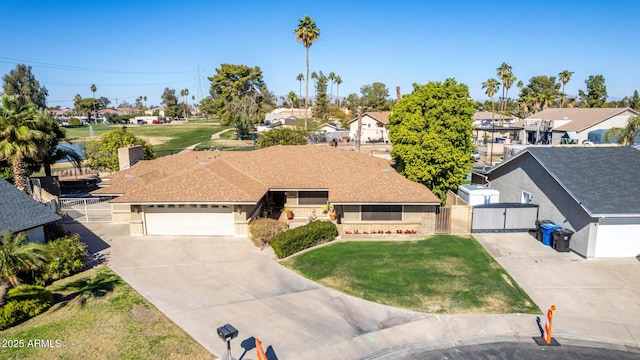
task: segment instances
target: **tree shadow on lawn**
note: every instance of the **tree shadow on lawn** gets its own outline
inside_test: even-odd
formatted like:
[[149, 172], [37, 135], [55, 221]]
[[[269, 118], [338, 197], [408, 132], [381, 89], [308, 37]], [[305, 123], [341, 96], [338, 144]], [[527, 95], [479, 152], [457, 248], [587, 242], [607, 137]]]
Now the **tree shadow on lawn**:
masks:
[[[54, 288], [55, 294], [54, 293], [55, 310], [59, 309], [69, 304], [78, 302], [82, 307], [84, 305], [89, 297], [102, 297], [113, 291], [116, 285], [121, 285], [123, 282], [116, 274], [101, 272], [90, 278], [82, 278]], [[70, 290], [71, 293], [67, 295], [63, 295], [57, 292], [69, 292]]]

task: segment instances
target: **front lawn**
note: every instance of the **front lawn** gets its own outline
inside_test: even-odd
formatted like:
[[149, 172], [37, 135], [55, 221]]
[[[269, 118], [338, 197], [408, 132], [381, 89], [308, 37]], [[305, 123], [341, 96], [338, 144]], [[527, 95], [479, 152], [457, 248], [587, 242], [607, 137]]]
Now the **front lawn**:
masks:
[[[150, 304], [109, 269], [105, 267], [98, 267], [59, 281], [47, 288], [55, 294], [56, 302], [48, 311], [22, 324], [0, 332], [0, 337], [4, 340], [0, 352], [0, 359], [194, 359], [214, 359], [216, 358]], [[8, 344], [16, 347], [3, 346]]]
[[355, 241], [332, 244], [298, 255], [281, 263], [303, 275], [324, 285], [354, 296], [376, 302], [423, 312], [452, 314], [471, 313], [540, 313], [540, 309], [509, 275], [485, 250], [474, 238], [468, 237], [438, 235], [419, 241]]

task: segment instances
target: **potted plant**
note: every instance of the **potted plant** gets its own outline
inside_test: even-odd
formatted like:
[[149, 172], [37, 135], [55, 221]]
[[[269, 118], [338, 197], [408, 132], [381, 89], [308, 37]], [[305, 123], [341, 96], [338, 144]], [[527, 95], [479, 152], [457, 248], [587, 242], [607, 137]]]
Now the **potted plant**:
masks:
[[334, 205], [330, 204], [328, 206], [329, 216], [331, 220], [336, 220], [337, 214], [336, 216]]
[[289, 208], [285, 208], [284, 207], [283, 212], [286, 213], [287, 219], [291, 220], [292, 219], [294, 218], [294, 214], [292, 210]]

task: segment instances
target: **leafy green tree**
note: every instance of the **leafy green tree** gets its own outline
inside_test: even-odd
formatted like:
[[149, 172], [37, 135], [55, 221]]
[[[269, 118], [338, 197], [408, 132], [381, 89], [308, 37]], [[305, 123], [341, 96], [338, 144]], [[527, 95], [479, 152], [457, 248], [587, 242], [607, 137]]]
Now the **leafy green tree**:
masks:
[[41, 131], [35, 129], [35, 126], [41, 114], [36, 111], [33, 104], [27, 104], [22, 107], [18, 107], [18, 99], [2, 96], [2, 109], [0, 109], [0, 159], [5, 158], [9, 159], [12, 165], [15, 187], [22, 191], [27, 191], [27, 177], [25, 173], [24, 163], [26, 158], [30, 158], [40, 160], [47, 150], [46, 135]]
[[547, 76], [542, 75], [532, 77], [527, 85], [522, 87], [520, 93], [519, 102], [521, 107], [526, 110], [524, 115], [528, 116], [530, 114], [546, 108], [554, 104], [560, 95], [559, 91], [561, 84], [557, 82], [555, 76]]
[[357, 93], [352, 93], [347, 96], [344, 100], [344, 104], [351, 114], [356, 114], [357, 112], [357, 107], [362, 105], [362, 100]]
[[[296, 40], [302, 43], [306, 50], [306, 86], [305, 105], [305, 109], [308, 109], [309, 105], [309, 93], [308, 89], [309, 81], [309, 49], [315, 41], [317, 41], [320, 35], [320, 30], [313, 19], [306, 15], [301, 20], [300, 18], [298, 25], [294, 30]], [[307, 126], [307, 119], [305, 115], [305, 130]]]
[[282, 128], [278, 128], [267, 131], [261, 132], [257, 140], [257, 146], [260, 148], [265, 148], [270, 146], [283, 145], [307, 145], [307, 131], [303, 129], [287, 127]]
[[329, 115], [328, 104], [329, 106], [329, 101], [327, 97], [327, 84], [328, 78], [320, 70], [316, 87], [315, 103], [313, 109], [313, 117], [321, 122], [328, 119]]
[[447, 79], [443, 82], [431, 82], [422, 86], [415, 84], [412, 93], [403, 97], [395, 106], [389, 120], [389, 138], [393, 145], [391, 155], [397, 166], [397, 171], [410, 180], [424, 184], [441, 199], [445, 201], [448, 190], [456, 191], [471, 169], [472, 137], [472, 119], [474, 111], [474, 105], [466, 85], [457, 83], [454, 79]]
[[390, 110], [393, 106], [393, 102], [388, 99], [389, 95], [389, 91], [385, 84], [380, 82], [374, 82], [374, 83], [367, 85], [362, 86], [360, 90], [362, 95], [361, 100], [361, 105], [368, 111], [386, 111]]
[[561, 101], [561, 108], [563, 108], [565, 97], [566, 96], [565, 91], [565, 87], [566, 85], [570, 80], [574, 72], [572, 72], [568, 70], [564, 70], [558, 74], [558, 78], [562, 84]]
[[213, 105], [215, 113], [220, 120], [222, 125], [230, 125], [235, 127], [238, 135], [245, 134], [253, 130], [255, 123], [259, 123], [265, 116], [262, 112], [265, 95], [272, 96], [268, 91], [264, 83], [261, 69], [258, 67], [249, 67], [245, 65], [221, 64], [221, 67], [216, 69], [216, 74], [212, 77], [208, 77], [211, 82], [210, 93], [213, 100]]
[[216, 110], [214, 102], [212, 97], [210, 96], [205, 96], [207, 97], [203, 97], [200, 101], [199, 108], [199, 112], [204, 115], [214, 115], [216, 114]]
[[166, 116], [172, 119], [176, 118], [180, 114], [180, 109], [178, 103], [178, 99], [176, 95], [176, 90], [166, 87], [163, 92], [161, 96], [161, 102], [165, 107], [165, 116]]
[[45, 250], [44, 245], [37, 243], [27, 241], [27, 237], [25, 233], [14, 233], [10, 231], [5, 231], [0, 236], [0, 300], [4, 299], [7, 289], [11, 286], [18, 286], [21, 282], [19, 277], [20, 273], [32, 270], [36, 270], [45, 264], [46, 258], [44, 254]]
[[604, 107], [606, 103], [607, 96], [607, 92], [605, 83], [605, 79], [603, 75], [590, 75], [586, 81], [585, 79], [586, 88], [586, 92], [582, 90], [579, 90], [580, 101], [587, 107], [591, 108], [595, 108]]
[[640, 95], [638, 94], [638, 90], [634, 90], [633, 96], [631, 98], [629, 102], [629, 107], [635, 110], [636, 110], [640, 111]]
[[634, 144], [634, 140], [638, 137], [640, 137], [640, 116], [634, 116], [629, 118], [625, 127], [614, 127], [605, 132], [604, 137], [605, 141], [608, 142], [612, 139], [617, 139], [618, 143], [625, 146], [629, 146]]
[[103, 133], [99, 139], [87, 142], [86, 147], [86, 154], [88, 161], [88, 166], [93, 169], [105, 169], [109, 171], [119, 171], [118, 152], [119, 148], [131, 145], [142, 145], [144, 152], [144, 160], [155, 159], [155, 154], [151, 145], [142, 139], [136, 137], [127, 127], [123, 126], [116, 129]]
[[7, 74], [3, 75], [3, 91], [4, 95], [15, 96], [17, 97], [17, 104], [18, 108], [21, 108], [28, 104], [34, 105], [36, 109], [42, 109], [46, 108], [46, 99], [48, 95], [47, 89], [43, 86], [40, 85], [31, 71], [31, 66], [27, 66], [23, 64], [18, 64], [15, 69], [13, 69]]

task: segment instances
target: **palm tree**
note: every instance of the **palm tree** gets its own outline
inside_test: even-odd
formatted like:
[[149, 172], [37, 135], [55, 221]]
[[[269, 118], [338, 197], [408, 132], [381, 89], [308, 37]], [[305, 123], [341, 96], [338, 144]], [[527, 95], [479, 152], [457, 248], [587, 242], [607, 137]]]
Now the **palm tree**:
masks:
[[503, 62], [497, 69], [497, 76], [501, 79], [503, 88], [501, 105], [500, 109], [501, 115], [505, 113], [507, 109], [507, 103], [508, 89], [512, 86], [516, 79], [513, 75], [512, 71], [512, 67], [505, 62]]
[[332, 90], [334, 82], [335, 82], [336, 76], [334, 72], [330, 72], [328, 76], [328, 80], [329, 80], [331, 84], [330, 85], [330, 104], [332, 104], [333, 103]]
[[3, 130], [0, 133], [0, 158], [6, 158], [10, 160], [12, 165], [15, 187], [26, 193], [27, 187], [27, 177], [25, 173], [24, 162], [24, 158], [30, 158], [38, 160], [44, 155], [47, 149], [45, 134], [41, 131], [32, 129], [29, 125], [34, 123], [33, 121], [38, 115], [33, 106], [29, 104], [18, 110], [17, 100], [3, 95], [2, 100], [2, 108], [0, 111], [0, 126]]
[[315, 71], [311, 73], [311, 79], [314, 80], [314, 84], [313, 86], [315, 92], [316, 84], [317, 79], [318, 81], [318, 76], [316, 72]]
[[297, 105], [299, 109], [300, 107], [299, 101], [302, 96], [301, 95], [301, 83], [305, 78], [303, 74], [301, 73], [300, 72], [296, 78], [297, 81], [299, 81], [299, 89], [298, 103]]
[[19, 233], [15, 234], [10, 231], [5, 231], [0, 236], [0, 279], [2, 291], [0, 294], [0, 300], [3, 300], [9, 286], [16, 286], [20, 284], [19, 273], [38, 269], [44, 264], [46, 259], [44, 253], [45, 249], [43, 244], [28, 242], [25, 233]]
[[338, 75], [337, 74], [334, 81], [336, 84], [337, 89], [336, 92], [337, 101], [338, 105], [340, 103], [339, 96], [339, 86], [342, 82], [342, 80], [340, 76]]
[[629, 146], [633, 144], [636, 137], [640, 136], [640, 116], [634, 116], [629, 118], [625, 127], [623, 128], [616, 127], [612, 128], [605, 132], [604, 137], [605, 141], [609, 142], [613, 138], [617, 138], [618, 143], [625, 146]]
[[90, 89], [93, 94], [93, 113], [95, 114], [96, 111], [95, 106], [95, 93], [97, 90], [97, 88], [95, 84], [92, 84], [90, 88]]
[[494, 78], [491, 78], [482, 83], [482, 88], [485, 89], [485, 93], [490, 97], [492, 105], [492, 132], [491, 136], [492, 140], [491, 143], [490, 158], [492, 162], [493, 150], [493, 140], [495, 127], [494, 116], [495, 107], [494, 104], [494, 98], [495, 93], [499, 90], [500, 85], [498, 80]]
[[562, 93], [561, 104], [561, 108], [563, 108], [565, 96], [566, 96], [565, 91], [565, 86], [571, 78], [574, 72], [571, 72], [567, 70], [564, 70], [558, 74], [559, 80], [561, 81], [562, 85]]
[[189, 90], [188, 89], [184, 89], [185, 105], [185, 117], [187, 122], [188, 122], [189, 110], [188, 104], [188, 100]]
[[291, 113], [293, 116], [294, 110], [294, 103], [298, 100], [296, 95], [294, 91], [290, 91], [290, 92], [287, 97], [287, 100], [291, 102]]
[[147, 108], [147, 98], [148, 100], [147, 96], [144, 96], [143, 99], [145, 104], [145, 108]]
[[306, 49], [306, 84], [305, 107], [305, 131], [307, 128], [307, 115], [309, 99], [308, 92], [309, 68], [309, 49], [314, 42], [318, 40], [320, 33], [319, 29], [311, 17], [305, 15], [299, 22], [298, 26], [294, 30], [296, 40], [301, 42]]

